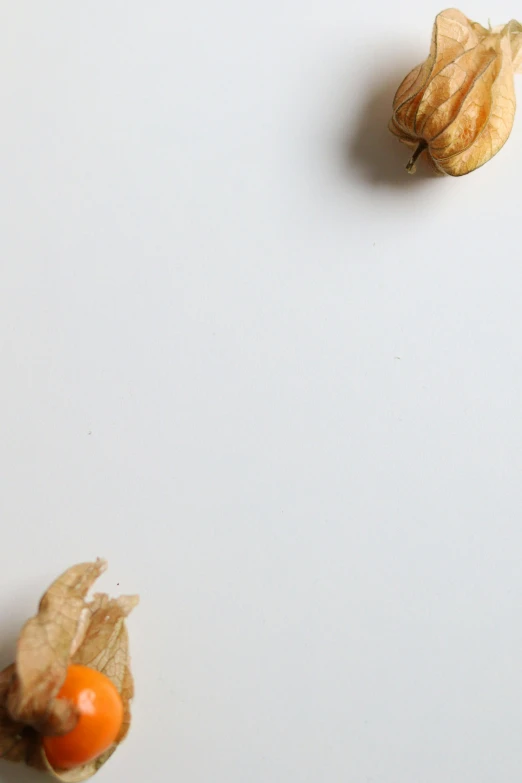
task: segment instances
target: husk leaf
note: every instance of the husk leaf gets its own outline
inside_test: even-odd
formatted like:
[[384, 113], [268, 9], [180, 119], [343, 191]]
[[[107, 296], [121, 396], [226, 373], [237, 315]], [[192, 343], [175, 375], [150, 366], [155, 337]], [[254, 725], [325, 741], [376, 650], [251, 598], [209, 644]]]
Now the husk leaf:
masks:
[[465, 175], [485, 164], [503, 147], [512, 130], [516, 104], [513, 74], [522, 69], [522, 27], [516, 20], [490, 30], [468, 19], [461, 11], [450, 9], [438, 14], [434, 24], [430, 53], [426, 61], [412, 70], [405, 78], [395, 95], [390, 129], [401, 141], [415, 150], [406, 169], [414, 174], [417, 160], [424, 155], [439, 172], [455, 176]]
[[[130, 724], [130, 704], [133, 694], [133, 681], [130, 669], [128, 641], [125, 619], [138, 602], [137, 596], [124, 596], [114, 600], [103, 594], [96, 594], [90, 602], [86, 600], [87, 593], [107, 565], [103, 560], [73, 566], [53, 583], [41, 600], [38, 613], [25, 624], [18, 640], [15, 664], [0, 673], [0, 758], [12, 761], [23, 761], [31, 766], [48, 770], [56, 779], [69, 783], [79, 783], [89, 778], [104, 764], [127, 734]], [[110, 678], [122, 696], [124, 708], [124, 723], [114, 746], [93, 762], [70, 771], [62, 772], [51, 768], [42, 750], [41, 735], [65, 734], [75, 727], [78, 716], [70, 703], [56, 697], [66, 677], [67, 667], [72, 663], [81, 664], [100, 671]]]

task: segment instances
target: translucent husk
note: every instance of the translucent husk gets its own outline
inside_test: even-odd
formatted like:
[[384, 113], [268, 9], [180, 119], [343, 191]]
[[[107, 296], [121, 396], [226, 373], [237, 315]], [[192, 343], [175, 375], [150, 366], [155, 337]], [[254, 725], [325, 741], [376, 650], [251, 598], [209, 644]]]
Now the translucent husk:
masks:
[[412, 70], [403, 81], [396, 93], [393, 104], [393, 115], [389, 125], [391, 132], [414, 151], [406, 169], [411, 173], [415, 172], [417, 159], [424, 156], [438, 172], [455, 176], [465, 175], [485, 164], [503, 147], [511, 132], [514, 120], [516, 104], [514, 85], [514, 74], [522, 69], [522, 25], [514, 20], [505, 25], [488, 29], [470, 20], [457, 9], [449, 9], [439, 14], [435, 20], [430, 53], [426, 61]]
[[[15, 663], [0, 673], [0, 758], [29, 765], [49, 772], [53, 777], [66, 783], [79, 783], [88, 779], [104, 764], [127, 734], [130, 724], [130, 704], [133, 694], [133, 680], [130, 669], [129, 647], [125, 619], [138, 602], [137, 596], [123, 596], [114, 600], [103, 594], [95, 594], [89, 602], [86, 594], [106, 567], [106, 562], [100, 560], [73, 566], [55, 581], [41, 599], [38, 613], [25, 624], [18, 640]], [[66, 772], [55, 770], [49, 765], [42, 748], [42, 735], [62, 735], [73, 729], [79, 717], [71, 703], [56, 697], [65, 679], [68, 666], [72, 663], [85, 665], [102, 672], [111, 679], [120, 693], [124, 707], [124, 721], [114, 746], [93, 762]]]

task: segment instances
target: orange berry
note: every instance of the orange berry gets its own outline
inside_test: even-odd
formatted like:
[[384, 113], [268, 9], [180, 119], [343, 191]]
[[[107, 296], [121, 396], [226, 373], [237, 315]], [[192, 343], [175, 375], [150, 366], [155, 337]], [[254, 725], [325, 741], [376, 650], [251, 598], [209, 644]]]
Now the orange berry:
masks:
[[72, 769], [95, 759], [113, 745], [120, 730], [123, 719], [123, 707], [121, 697], [112, 681], [103, 674], [85, 666], [73, 665], [68, 668], [66, 679], [56, 698], [70, 700], [77, 707], [79, 714], [78, 722], [73, 730], [63, 736], [43, 737], [43, 747], [48, 760], [54, 769]]

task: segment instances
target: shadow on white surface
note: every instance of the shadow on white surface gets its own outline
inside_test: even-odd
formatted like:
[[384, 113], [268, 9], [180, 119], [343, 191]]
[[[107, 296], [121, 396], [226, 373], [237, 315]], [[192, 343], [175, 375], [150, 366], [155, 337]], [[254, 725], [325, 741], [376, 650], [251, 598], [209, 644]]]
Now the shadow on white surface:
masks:
[[14, 764], [4, 761], [0, 761], [0, 783], [39, 783], [47, 783], [52, 779], [48, 775], [36, 770], [29, 768], [23, 764]]
[[411, 155], [410, 149], [391, 134], [387, 127], [392, 114], [393, 99], [397, 89], [406, 75], [415, 64], [414, 59], [405, 64], [398, 64], [391, 69], [382, 63], [375, 77], [372, 77], [365, 92], [365, 98], [356, 110], [356, 121], [351, 123], [350, 127], [343, 140], [342, 150], [346, 167], [371, 184], [410, 190], [440, 178], [421, 157], [415, 175], [409, 175], [406, 171], [406, 165]]

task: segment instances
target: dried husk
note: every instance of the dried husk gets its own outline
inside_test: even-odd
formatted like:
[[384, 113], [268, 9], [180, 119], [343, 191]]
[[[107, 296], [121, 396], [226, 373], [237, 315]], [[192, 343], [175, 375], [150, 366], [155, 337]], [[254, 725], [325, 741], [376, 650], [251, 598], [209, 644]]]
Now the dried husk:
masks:
[[503, 147], [512, 130], [516, 104], [513, 74], [522, 70], [522, 26], [514, 20], [505, 25], [489, 29], [469, 20], [464, 14], [454, 8], [439, 13], [435, 21], [430, 53], [426, 61], [411, 71], [401, 84], [394, 98], [390, 130], [404, 143], [415, 149], [406, 169], [414, 174], [417, 160], [422, 154], [438, 172], [455, 176], [465, 175], [485, 164]]
[[[133, 694], [133, 680], [131, 672], [125, 618], [138, 602], [137, 596], [124, 596], [113, 600], [104, 594], [95, 594], [90, 602], [86, 600], [87, 593], [106, 567], [106, 562], [99, 561], [73, 566], [54, 582], [41, 600], [38, 613], [26, 623], [17, 642], [16, 662], [0, 673], [0, 758], [26, 764], [49, 772], [64, 783], [79, 783], [88, 779], [104, 764], [127, 734], [130, 724], [130, 704]], [[115, 745], [94, 761], [81, 767], [65, 772], [52, 769], [42, 750], [41, 735], [57, 735], [66, 733], [75, 727], [78, 717], [71, 703], [56, 697], [66, 677], [67, 667], [72, 663], [86, 665], [103, 673], [110, 678], [120, 692], [124, 707], [124, 721]]]

